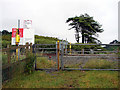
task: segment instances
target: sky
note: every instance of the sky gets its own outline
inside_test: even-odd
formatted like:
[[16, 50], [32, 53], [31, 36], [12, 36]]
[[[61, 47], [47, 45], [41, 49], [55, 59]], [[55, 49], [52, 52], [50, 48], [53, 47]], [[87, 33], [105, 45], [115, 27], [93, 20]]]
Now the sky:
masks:
[[[18, 19], [20, 19], [20, 23], [21, 23], [20, 27], [23, 28], [23, 24], [24, 20], [32, 20], [32, 27], [35, 31], [35, 35], [47, 36], [52, 37], [56, 37], [60, 39], [67, 40], [72, 43], [76, 43], [75, 36], [75, 30], [68, 30], [70, 27], [66, 21], [68, 18], [72, 17], [79, 16], [86, 13], [93, 17], [93, 19], [97, 21], [101, 24], [104, 31], [103, 33], [100, 33], [98, 38], [102, 43], [106, 44], [116, 39], [118, 40], [118, 4], [119, 0], [0, 0], [0, 21], [3, 21], [1, 22], [0, 23], [0, 31], [5, 30], [12, 31], [12, 28], [17, 28], [18, 26]], [[81, 39], [80, 37], [80, 41], [81, 43]]]

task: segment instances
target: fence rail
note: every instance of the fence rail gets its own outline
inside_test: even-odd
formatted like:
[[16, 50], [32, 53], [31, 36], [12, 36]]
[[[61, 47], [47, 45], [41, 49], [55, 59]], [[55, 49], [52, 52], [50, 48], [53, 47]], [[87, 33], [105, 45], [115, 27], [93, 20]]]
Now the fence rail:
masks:
[[120, 46], [120, 44], [66, 44], [69, 45], [97, 45], [97, 46], [101, 45], [114, 46]]
[[[32, 47], [32, 43], [30, 44], [26, 43], [26, 45], [20, 46], [11, 46], [13, 47], [9, 46], [11, 47], [1, 49], [0, 52], [2, 51], [3, 56], [2, 57], [2, 75], [3, 79], [2, 80], [3, 82], [7, 80], [9, 80], [14, 77], [15, 73], [18, 72], [16, 73], [20, 73], [24, 72], [24, 68], [26, 63], [26, 58], [27, 60], [28, 53], [32, 53], [33, 48]], [[16, 49], [19, 49], [19, 54], [17, 55], [21, 56], [17, 59], [19, 60], [16, 60], [17, 54], [15, 52]], [[20, 49], [23, 49], [24, 51], [20, 53]], [[14, 59], [14, 61], [12, 60]], [[14, 55], [14, 58], [13, 57]]]
[[23, 46], [17, 46], [6, 48], [0, 49], [0, 53], [2, 50], [3, 52], [6, 51], [12, 50], [20, 48], [24, 48], [29, 46], [32, 47], [32, 44], [27, 44]]

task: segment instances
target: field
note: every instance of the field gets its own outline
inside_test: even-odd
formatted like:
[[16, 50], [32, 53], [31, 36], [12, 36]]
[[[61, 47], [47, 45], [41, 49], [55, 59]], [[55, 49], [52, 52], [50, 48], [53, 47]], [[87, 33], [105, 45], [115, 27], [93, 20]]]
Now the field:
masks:
[[[16, 73], [16, 76], [12, 79], [3, 83], [3, 88], [118, 88], [118, 71], [63, 71], [59, 70], [61, 71], [35, 71], [30, 74], [23, 73], [18, 75]], [[84, 63], [86, 64], [82, 63], [81, 62], [74, 65], [73, 63], [71, 64], [65, 64], [64, 67], [67, 68], [80, 68], [81, 65], [82, 67], [83, 69], [86, 68], [106, 69], [114, 69], [118, 68], [118, 63], [113, 61], [110, 61], [102, 59], [98, 60], [94, 59]], [[38, 57], [36, 62], [37, 64], [37, 68], [52, 68], [57, 66], [57, 62], [51, 59], [43, 57]], [[41, 44], [45, 43], [48, 44], [55, 44], [58, 39], [57, 38], [47, 37], [46, 37], [35, 35], [35, 44]], [[10, 44], [10, 41], [8, 37], [3, 35], [4, 39], [2, 42], [3, 47], [6, 48], [8, 43]], [[3, 54], [2, 57], [3, 62], [2, 63], [3, 65], [7, 63], [8, 63], [7, 56], [6, 54]], [[16, 55], [12, 54], [11, 58], [11, 62], [14, 62], [16, 58], [14, 56]], [[79, 48], [81, 51], [82, 47], [76, 47], [75, 46], [71, 48], [74, 49], [76, 49]], [[20, 56], [20, 60], [24, 59], [25, 57], [26, 56], [22, 55]], [[51, 48], [48, 46], [44, 46], [44, 48]], [[21, 67], [17, 67], [20, 69], [21, 69]], [[89, 48], [90, 46], [86, 47]], [[82, 66], [83, 64], [85, 65], [83, 66]], [[15, 70], [18, 71], [20, 70]], [[102, 47], [101, 49], [103, 49]], [[105, 51], [104, 49], [103, 51]], [[7, 41], [9, 42], [6, 42]], [[24, 70], [24, 67], [23, 68]], [[29, 70], [29, 67], [28, 68]]]
[[118, 72], [116, 71], [36, 71], [29, 75], [25, 74], [15, 77], [13, 80], [9, 81], [11, 82], [6, 82], [3, 84], [3, 88], [118, 88]]

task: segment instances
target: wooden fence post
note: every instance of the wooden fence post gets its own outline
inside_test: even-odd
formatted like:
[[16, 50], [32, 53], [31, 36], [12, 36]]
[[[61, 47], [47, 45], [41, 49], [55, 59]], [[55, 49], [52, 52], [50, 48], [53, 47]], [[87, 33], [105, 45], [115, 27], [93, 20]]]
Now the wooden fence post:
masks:
[[60, 50], [59, 45], [59, 41], [57, 41], [57, 53], [58, 65], [58, 71], [59, 69], [59, 58]]
[[82, 54], [84, 54], [84, 47], [82, 50]]
[[[11, 60], [11, 56], [10, 51], [11, 49], [9, 45], [7, 45], [8, 50], [7, 53], [8, 60], [8, 64], [10, 64]], [[8, 72], [7, 72], [9, 80], [11, 78], [10, 69], [10, 67], [8, 67]]]
[[28, 50], [29, 52], [28, 47], [28, 42], [25, 44], [27, 45], [26, 48], [26, 59], [28, 56]]
[[71, 42], [69, 47], [70, 49], [69, 55], [70, 53], [71, 55]]
[[32, 55], [32, 49], [33, 51], [32, 47], [32, 43], [30, 43], [30, 52]]
[[118, 45], [118, 54], [119, 52], [120, 47]]
[[10, 50], [11, 50], [9, 45], [6, 47], [9, 49], [7, 53], [8, 61], [8, 65], [11, 61], [11, 57]]

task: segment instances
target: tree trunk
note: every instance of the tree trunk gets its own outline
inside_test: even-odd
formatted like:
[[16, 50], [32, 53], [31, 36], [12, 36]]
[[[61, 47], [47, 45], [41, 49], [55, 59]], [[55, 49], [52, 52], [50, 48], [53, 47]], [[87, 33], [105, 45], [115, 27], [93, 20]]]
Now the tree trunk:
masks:
[[78, 44], [79, 42], [79, 32], [76, 28], [76, 32], [75, 37]]
[[82, 43], [84, 43], [84, 32], [82, 32]]
[[79, 34], [78, 33], [76, 40], [78, 44], [79, 42]]

